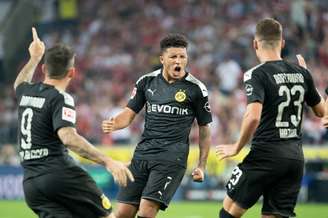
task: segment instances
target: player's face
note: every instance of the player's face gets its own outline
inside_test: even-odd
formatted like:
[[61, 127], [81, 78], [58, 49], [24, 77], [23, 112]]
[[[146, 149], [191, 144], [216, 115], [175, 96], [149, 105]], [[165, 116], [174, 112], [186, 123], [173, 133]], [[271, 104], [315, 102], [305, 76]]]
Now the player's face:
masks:
[[163, 65], [163, 71], [164, 75], [169, 81], [172, 80], [177, 80], [182, 78], [185, 74], [185, 68], [187, 64], [188, 58], [186, 48], [182, 48], [170, 47], [172, 48], [167, 48], [162, 54], [160, 57], [160, 60]]

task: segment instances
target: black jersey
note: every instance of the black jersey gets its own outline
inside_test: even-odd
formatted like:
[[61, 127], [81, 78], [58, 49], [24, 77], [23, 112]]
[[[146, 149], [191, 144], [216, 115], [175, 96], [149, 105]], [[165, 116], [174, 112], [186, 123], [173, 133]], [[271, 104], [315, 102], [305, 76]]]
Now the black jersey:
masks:
[[277, 61], [269, 61], [259, 65], [251, 69], [244, 74], [244, 79], [245, 87], [248, 103], [259, 102], [263, 104], [263, 106], [260, 123], [254, 135], [252, 142], [252, 149], [260, 151], [264, 154], [296, 159], [303, 159], [301, 144], [302, 133], [301, 132], [302, 116], [305, 101], [310, 107], [314, 106], [320, 102], [321, 98], [314, 85], [313, 79], [309, 71], [295, 64], [289, 63], [283, 60]]
[[212, 120], [208, 99], [208, 93], [204, 84], [188, 73], [182, 79], [170, 84], [164, 79], [161, 69], [142, 76], [137, 82], [130, 100], [127, 106], [137, 113], [146, 105], [145, 110], [145, 120], [144, 131], [141, 140], [137, 146], [133, 157], [137, 159], [160, 160], [165, 160], [175, 162], [185, 166], [189, 150], [189, 134], [195, 117], [199, 125], [205, 125], [211, 122]]
[[16, 90], [16, 96], [18, 100], [19, 126], [18, 137], [19, 151], [21, 162], [24, 169], [24, 178], [26, 179], [65, 168], [75, 166], [75, 163], [68, 154], [68, 150], [62, 143], [57, 134], [57, 130], [63, 127], [74, 127], [75, 125], [76, 115], [73, 98], [65, 92], [61, 92], [54, 88], [53, 86], [41, 83], [32, 84], [26, 83], [21, 83]]

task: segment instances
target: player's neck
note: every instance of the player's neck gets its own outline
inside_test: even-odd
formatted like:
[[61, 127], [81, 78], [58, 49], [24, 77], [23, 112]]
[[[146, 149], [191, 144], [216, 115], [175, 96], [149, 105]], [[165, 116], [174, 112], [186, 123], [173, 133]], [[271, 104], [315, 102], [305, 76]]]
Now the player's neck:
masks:
[[47, 78], [44, 78], [46, 79], [42, 82], [45, 84], [51, 85], [55, 87], [57, 90], [61, 91], [65, 91], [67, 86], [67, 82], [63, 80], [59, 80]]
[[260, 52], [259, 53], [258, 57], [261, 63], [263, 63], [269, 61], [275, 61], [282, 60], [281, 55], [280, 57], [280, 52], [282, 51], [278, 50], [280, 51], [276, 50], [263, 50]]

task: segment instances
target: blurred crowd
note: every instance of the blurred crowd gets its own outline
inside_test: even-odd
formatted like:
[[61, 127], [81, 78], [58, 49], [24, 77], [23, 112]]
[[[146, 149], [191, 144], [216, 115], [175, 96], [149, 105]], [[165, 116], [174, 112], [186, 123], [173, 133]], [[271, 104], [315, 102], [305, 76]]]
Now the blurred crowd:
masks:
[[[79, 132], [95, 144], [116, 144], [135, 145], [143, 129], [143, 113], [139, 115], [131, 127], [111, 135], [104, 135], [101, 131], [101, 121], [118, 113], [126, 104], [138, 77], [160, 67], [159, 56], [159, 43], [162, 37], [169, 33], [184, 33], [190, 42], [188, 50], [189, 58], [188, 71], [205, 83], [209, 90], [209, 95], [213, 118], [211, 126], [213, 144], [232, 142], [238, 137], [241, 122], [246, 103], [242, 80], [245, 71], [259, 63], [251, 46], [257, 20], [266, 17], [274, 17], [283, 24], [286, 46], [283, 51], [283, 58], [296, 63], [296, 54], [300, 53], [305, 57], [319, 91], [323, 94], [328, 82], [327, 72], [328, 68], [328, 1], [312, 0], [269, 1], [255, 0], [168, 0], [162, 1], [140, 0], [98, 0], [86, 1], [70, 0], [66, 1], [51, 0], [39, 2], [44, 13], [39, 16], [38, 31], [48, 48], [58, 42], [63, 42], [74, 48], [76, 56], [77, 77], [68, 90], [75, 98], [78, 117], [77, 127]], [[0, 106], [0, 144], [16, 143], [17, 120], [15, 99], [11, 84], [7, 84], [0, 96], [3, 100]], [[303, 127], [305, 144], [323, 144], [327, 139], [326, 131], [306, 107]], [[197, 143], [198, 133], [196, 124], [191, 133], [191, 143]], [[34, 81], [42, 81], [42, 74], [38, 68]]]

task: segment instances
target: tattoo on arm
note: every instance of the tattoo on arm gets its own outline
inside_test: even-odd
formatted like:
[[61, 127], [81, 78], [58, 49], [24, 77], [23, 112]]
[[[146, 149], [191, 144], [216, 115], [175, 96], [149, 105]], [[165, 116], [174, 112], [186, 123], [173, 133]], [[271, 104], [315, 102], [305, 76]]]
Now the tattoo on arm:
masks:
[[39, 62], [40, 61], [37, 61], [30, 59], [28, 62], [22, 69], [19, 73], [15, 81], [14, 85], [14, 89], [16, 89], [18, 85], [19, 85], [24, 82], [31, 82], [33, 77], [34, 72]]
[[63, 143], [71, 150], [76, 153], [85, 158], [93, 161], [99, 164], [104, 165], [105, 165], [105, 162], [108, 157], [107, 157], [91, 144], [83, 137], [81, 136], [77, 133], [75, 128], [69, 127], [65, 127], [58, 130], [58, 134]]
[[199, 158], [199, 167], [203, 168], [205, 169], [209, 152], [210, 149], [211, 139], [210, 129], [208, 125], [204, 125], [206, 126], [199, 126], [199, 147], [200, 151]]

